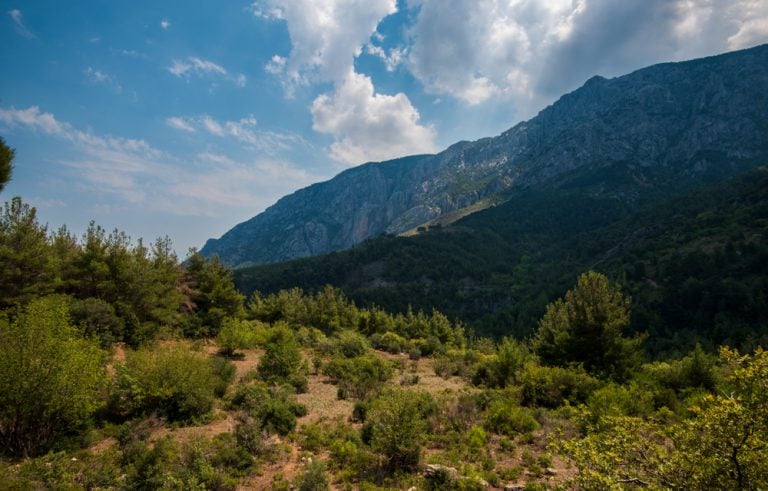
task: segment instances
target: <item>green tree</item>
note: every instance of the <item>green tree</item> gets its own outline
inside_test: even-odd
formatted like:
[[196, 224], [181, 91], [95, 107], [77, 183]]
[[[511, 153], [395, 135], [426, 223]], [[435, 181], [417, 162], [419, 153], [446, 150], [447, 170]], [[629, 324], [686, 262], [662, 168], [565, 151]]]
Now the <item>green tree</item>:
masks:
[[54, 285], [54, 264], [47, 237], [47, 228], [37, 221], [35, 208], [23, 203], [20, 197], [14, 197], [10, 203], [6, 202], [0, 217], [0, 309], [5, 309], [16, 304], [25, 304], [35, 297], [52, 293]]
[[87, 424], [92, 413], [103, 401], [102, 392], [106, 379], [102, 353], [94, 342], [82, 338], [69, 323], [66, 299], [61, 297], [48, 297], [32, 301], [12, 322], [0, 319], [0, 448], [14, 455], [30, 455], [46, 450], [62, 436], [79, 432]]
[[579, 276], [576, 287], [567, 292], [564, 299], [560, 299], [548, 305], [545, 315], [540, 321], [534, 341], [535, 350], [544, 362], [556, 365], [582, 364], [589, 373], [620, 379], [626, 378], [631, 370], [638, 366], [642, 357], [641, 345], [644, 338], [638, 336], [630, 338], [624, 336], [623, 331], [629, 326], [630, 318], [629, 308], [630, 300], [602, 274], [590, 271]]
[[185, 276], [184, 281], [185, 289], [190, 301], [188, 309], [192, 315], [188, 320], [187, 334], [193, 336], [216, 336], [225, 318], [231, 317], [238, 318], [243, 316], [243, 305], [244, 297], [236, 290], [232, 278], [232, 272], [215, 256], [208, 260], [193, 248], [185, 263]]
[[15, 150], [7, 146], [3, 138], [0, 136], [0, 193], [4, 188], [6, 184], [10, 179], [12, 173]]

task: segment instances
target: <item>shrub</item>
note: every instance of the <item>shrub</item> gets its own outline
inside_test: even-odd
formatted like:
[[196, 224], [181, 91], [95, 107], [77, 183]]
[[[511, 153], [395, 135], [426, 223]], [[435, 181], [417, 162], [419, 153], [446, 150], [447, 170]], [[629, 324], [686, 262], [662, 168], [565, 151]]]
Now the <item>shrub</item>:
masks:
[[96, 298], [87, 298], [82, 300], [72, 300], [70, 307], [70, 312], [73, 324], [81, 328], [86, 337], [92, 337], [97, 339], [102, 347], [108, 347], [123, 339], [124, 322], [117, 314], [113, 305], [103, 300]]
[[256, 343], [256, 336], [250, 323], [244, 320], [232, 318], [225, 318], [217, 336], [217, 343], [221, 348], [222, 354], [226, 356], [231, 357], [235, 355], [236, 350], [241, 349], [248, 349], [254, 347]]
[[102, 362], [103, 355], [95, 342], [82, 339], [69, 323], [66, 299], [59, 297], [49, 297], [33, 301], [10, 323], [0, 317], [0, 451], [16, 455], [28, 455], [43, 451], [67, 434], [78, 434], [87, 424], [93, 411], [102, 403], [101, 393], [106, 377]]
[[191, 351], [185, 344], [127, 352], [125, 364], [117, 366], [117, 380], [116, 389], [113, 395], [113, 407], [126, 416], [156, 412], [174, 421], [188, 421], [211, 412], [217, 388], [221, 386], [221, 380], [215, 373], [212, 359], [202, 354]]
[[299, 491], [324, 491], [330, 489], [328, 476], [325, 470], [324, 464], [318, 460], [312, 460], [306, 467], [303, 473], [299, 478], [296, 485], [296, 489]]
[[427, 428], [427, 417], [436, 412], [436, 406], [433, 399], [427, 393], [401, 389], [392, 389], [384, 393], [372, 402], [367, 414], [366, 422], [364, 427], [369, 436], [370, 445], [373, 450], [385, 458], [385, 466], [389, 471], [400, 470], [410, 470], [418, 466], [421, 453], [421, 445], [426, 436]]
[[587, 400], [587, 405], [591, 414], [591, 422], [597, 422], [605, 416], [648, 416], [653, 410], [653, 394], [644, 388], [634, 384], [627, 386], [618, 385], [612, 383], [594, 391]]
[[371, 342], [374, 348], [379, 349], [394, 354], [398, 354], [408, 349], [409, 345], [408, 341], [398, 334], [391, 332], [386, 332], [382, 334], [377, 333], [371, 336]]
[[368, 340], [360, 334], [354, 331], [346, 330], [337, 334], [337, 344], [339, 353], [346, 358], [352, 358], [364, 355], [369, 351], [370, 347]]
[[522, 404], [530, 406], [539, 406], [553, 408], [563, 405], [566, 401], [573, 404], [585, 402], [588, 396], [600, 385], [599, 381], [589, 375], [582, 368], [570, 368], [541, 366], [534, 363], [528, 363], [519, 376], [522, 393]]
[[488, 409], [484, 424], [487, 429], [495, 433], [509, 436], [513, 436], [517, 434], [530, 432], [540, 428], [538, 423], [529, 409], [518, 406], [511, 401], [505, 400], [498, 400], [491, 403]]
[[324, 373], [338, 385], [340, 399], [351, 397], [361, 399], [378, 390], [391, 378], [394, 372], [391, 363], [371, 354], [354, 358], [334, 358], [324, 367]]
[[271, 384], [282, 384], [286, 383], [292, 385], [298, 392], [306, 391], [307, 381], [302, 369], [302, 360], [298, 345], [291, 331], [284, 325], [277, 325], [272, 330], [265, 348], [265, 352], [261, 359], [257, 370], [259, 376], [262, 380]]
[[250, 416], [256, 420], [261, 430], [282, 435], [286, 435], [295, 429], [297, 417], [306, 415], [306, 407], [298, 403], [291, 391], [283, 387], [268, 387], [259, 383], [254, 383], [240, 387], [234, 396], [232, 403], [234, 407], [244, 409]]

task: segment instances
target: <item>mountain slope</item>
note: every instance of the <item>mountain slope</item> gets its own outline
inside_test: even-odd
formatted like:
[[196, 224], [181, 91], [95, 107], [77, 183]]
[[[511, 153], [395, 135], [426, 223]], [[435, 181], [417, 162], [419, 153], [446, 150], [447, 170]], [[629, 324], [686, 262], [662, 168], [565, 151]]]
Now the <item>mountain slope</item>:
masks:
[[205, 255], [217, 254], [231, 266], [268, 263], [344, 249], [382, 233], [399, 234], [440, 216], [503, 193], [506, 199], [574, 174], [576, 180], [580, 170], [620, 167], [627, 180], [616, 188], [593, 188], [595, 193], [613, 197], [631, 206], [656, 192], [661, 196], [732, 175], [761, 161], [768, 151], [768, 44], [751, 49], [693, 61], [656, 65], [616, 79], [591, 78], [583, 87], [563, 97], [528, 122], [521, 123], [497, 137], [459, 143], [436, 155], [413, 156], [381, 163], [370, 163], [344, 172], [329, 181], [311, 186], [285, 197], [264, 212], [232, 229], [217, 240], [209, 240], [201, 251]]
[[[681, 349], [697, 340], [712, 343], [727, 341], [734, 345], [750, 340], [768, 339], [768, 170], [761, 167], [726, 181], [713, 184], [671, 199], [654, 200], [636, 210], [614, 198], [600, 197], [578, 188], [558, 187], [524, 193], [497, 207], [474, 214], [449, 227], [433, 229], [414, 237], [380, 237], [343, 252], [235, 271], [235, 280], [240, 290], [249, 294], [255, 289], [266, 292], [297, 286], [313, 291], [328, 283], [342, 288], [358, 302], [379, 305], [390, 310], [436, 308], [464, 321], [481, 334], [525, 336], [531, 332], [548, 302], [562, 295], [580, 273], [591, 268], [611, 275], [633, 298], [633, 326], [651, 333], [652, 350]], [[591, 177], [606, 186], [616, 182], [616, 173], [601, 171]]]

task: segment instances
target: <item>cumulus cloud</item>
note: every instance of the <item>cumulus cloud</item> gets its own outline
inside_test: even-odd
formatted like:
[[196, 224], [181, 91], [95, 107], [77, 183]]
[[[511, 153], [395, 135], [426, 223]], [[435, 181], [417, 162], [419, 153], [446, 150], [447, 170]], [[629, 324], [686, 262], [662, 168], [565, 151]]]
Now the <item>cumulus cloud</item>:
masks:
[[433, 127], [419, 125], [419, 113], [404, 94], [399, 93], [394, 96], [376, 93], [372, 81], [368, 76], [350, 71], [342, 83], [338, 85], [334, 93], [321, 95], [312, 103], [313, 127], [318, 132], [334, 135], [337, 140], [331, 145], [330, 152], [331, 157], [340, 162], [350, 165], [355, 165], [371, 160], [383, 160], [415, 153], [430, 153], [436, 150], [434, 142], [436, 136]]
[[189, 77], [192, 75], [201, 76], [208, 76], [210, 75], [222, 77], [233, 82], [237, 87], [245, 87], [247, 82], [246, 76], [242, 74], [231, 74], [222, 66], [209, 60], [205, 60], [195, 56], [191, 56], [183, 60], [174, 59], [171, 65], [166, 69], [178, 78]]
[[[354, 61], [370, 43], [381, 20], [397, 11], [397, 0], [267, 0], [254, 4], [255, 15], [285, 20], [291, 41], [291, 50], [287, 57], [276, 53], [265, 68], [267, 72], [280, 77], [289, 96], [297, 86], [320, 82], [332, 82], [333, 92], [319, 95], [312, 104], [313, 127], [316, 131], [333, 136], [334, 141], [328, 152], [332, 158], [346, 165], [356, 165], [367, 161], [388, 159], [408, 154], [434, 151], [436, 134], [432, 127], [419, 124], [420, 114], [404, 93], [390, 95], [377, 92], [370, 77], [355, 72]], [[403, 54], [397, 50], [388, 54], [379, 47], [371, 46], [369, 52], [381, 57], [394, 69]]]
[[32, 39], [36, 38], [35, 34], [30, 31], [25, 24], [23, 20], [23, 13], [17, 9], [12, 9], [8, 13], [15, 25], [16, 32], [22, 36], [28, 39]]
[[171, 24], [170, 20], [164, 19], [162, 21], [161, 19], [160, 25], [162, 29], [167, 30], [170, 28]]
[[430, 93], [450, 95], [471, 105], [498, 99], [515, 101], [523, 113], [529, 113], [563, 92], [574, 88], [596, 73], [608, 76], [615, 76], [655, 62], [688, 59], [768, 41], [768, 3], [760, 0], [631, 0], [619, 2], [612, 0], [554, 0], [543, 2], [527, 0], [409, 0], [409, 6], [417, 11], [416, 21], [409, 31], [408, 68]]
[[[183, 159], [153, 147], [143, 140], [93, 134], [79, 129], [34, 106], [24, 109], [0, 108], [0, 123], [10, 128], [21, 127], [71, 143], [78, 154], [77, 158], [62, 159], [59, 163], [76, 172], [80, 183], [85, 183], [94, 193], [115, 195], [130, 205], [183, 215], [220, 215], [224, 209], [247, 208], [250, 214], [255, 209], [262, 209], [286, 193], [316, 181], [319, 177], [276, 157], [262, 155], [249, 158], [232, 158], [226, 155], [203, 152]], [[238, 125], [249, 126], [256, 123], [250, 117], [244, 120], [219, 124], [224, 134], [238, 132]], [[180, 118], [168, 118], [167, 123], [179, 129], [186, 127], [186, 121]]]

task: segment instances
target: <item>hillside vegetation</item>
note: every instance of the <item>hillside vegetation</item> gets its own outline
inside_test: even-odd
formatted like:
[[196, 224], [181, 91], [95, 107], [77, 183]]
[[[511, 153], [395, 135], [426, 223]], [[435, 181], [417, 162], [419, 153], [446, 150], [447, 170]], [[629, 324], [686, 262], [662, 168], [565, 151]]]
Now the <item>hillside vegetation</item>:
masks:
[[[630, 207], [611, 196], [595, 195], [589, 187], [580, 186], [580, 173], [574, 174], [568, 185], [516, 195], [503, 204], [472, 215], [448, 227], [431, 228], [415, 237], [380, 237], [347, 251], [272, 265], [235, 270], [235, 282], [245, 294], [257, 289], [266, 293], [296, 285], [312, 292], [328, 283], [341, 288], [356, 301], [394, 311], [435, 308], [461, 321], [481, 336], [530, 335], [548, 303], [564, 293], [580, 273], [593, 268], [620, 282], [632, 298], [632, 330], [649, 332], [649, 350], [677, 354], [700, 341], [711, 349], [724, 342], [750, 349], [765, 341], [768, 327], [767, 241], [768, 221], [768, 172], [763, 168], [668, 199], [646, 196], [646, 204]], [[597, 186], [620, 190], [622, 181], [634, 179], [620, 168], [588, 177]]]
[[295, 289], [243, 297], [235, 290], [229, 270], [194, 253], [182, 264], [172, 255], [168, 239], [159, 240], [149, 249], [116, 231], [108, 235], [94, 224], [80, 240], [61, 230], [52, 234], [36, 221], [35, 210], [16, 198], [6, 205], [0, 220], [2, 310], [0, 324], [0, 487], [4, 489], [339, 489], [633, 489], [763, 489], [768, 483], [764, 463], [768, 455], [768, 402], [763, 385], [768, 377], [768, 355], [759, 347], [747, 355], [723, 346], [717, 356], [698, 345], [683, 355], [649, 363], [642, 346], [648, 334], [630, 332], [631, 302], [617, 284], [598, 272], [583, 273], [562, 298], [550, 303], [527, 340], [478, 338], [437, 310], [390, 313], [378, 307], [359, 307], [339, 290], [328, 286], [311, 295]]

